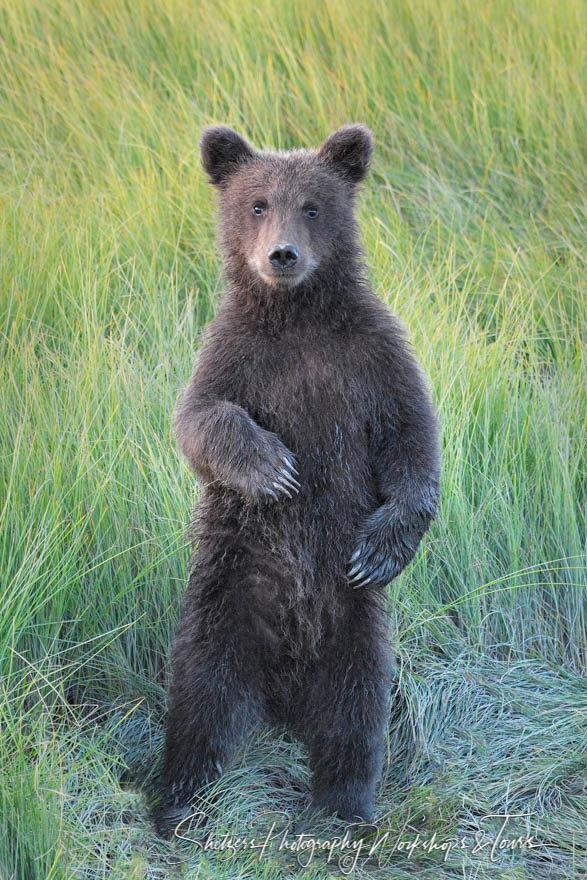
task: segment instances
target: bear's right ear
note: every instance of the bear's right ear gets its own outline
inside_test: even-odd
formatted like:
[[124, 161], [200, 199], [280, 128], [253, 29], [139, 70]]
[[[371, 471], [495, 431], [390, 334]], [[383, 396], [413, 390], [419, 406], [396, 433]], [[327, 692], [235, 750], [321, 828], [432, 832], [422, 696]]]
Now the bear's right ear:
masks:
[[209, 177], [211, 183], [215, 185], [222, 185], [240, 164], [252, 160], [256, 154], [253, 148], [239, 135], [229, 127], [221, 126], [216, 126], [206, 129], [203, 133], [200, 144], [202, 164]]
[[330, 135], [318, 151], [317, 156], [336, 170], [344, 179], [353, 184], [359, 183], [365, 176], [369, 169], [374, 145], [372, 133], [364, 126], [360, 124], [344, 125]]

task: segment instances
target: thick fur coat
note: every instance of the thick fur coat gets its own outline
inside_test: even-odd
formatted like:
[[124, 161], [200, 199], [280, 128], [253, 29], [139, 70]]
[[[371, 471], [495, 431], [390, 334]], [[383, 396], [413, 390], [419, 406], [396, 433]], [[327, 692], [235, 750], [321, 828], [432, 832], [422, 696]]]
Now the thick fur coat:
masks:
[[174, 646], [165, 756], [156, 824], [165, 835], [186, 815], [197, 790], [220, 773], [239, 742], [259, 720], [284, 725], [307, 746], [312, 775], [312, 804], [351, 820], [371, 820], [375, 785], [380, 775], [394, 666], [386, 632], [385, 587], [409, 562], [436, 511], [439, 487], [438, 428], [426, 382], [394, 317], [368, 288], [361, 261], [354, 206], [357, 185], [367, 172], [373, 147], [370, 132], [357, 124], [337, 130], [318, 151], [258, 153], [233, 131], [222, 127], [206, 130], [202, 142], [203, 165], [220, 196], [221, 240], [227, 290], [220, 309], [208, 330], [176, 415], [176, 440], [203, 485], [193, 535], [196, 549]]

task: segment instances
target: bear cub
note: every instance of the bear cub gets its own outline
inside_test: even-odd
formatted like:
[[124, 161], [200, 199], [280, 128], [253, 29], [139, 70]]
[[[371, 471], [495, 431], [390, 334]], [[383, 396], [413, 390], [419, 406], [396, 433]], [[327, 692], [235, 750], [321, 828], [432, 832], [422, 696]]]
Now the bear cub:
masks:
[[165, 752], [155, 822], [165, 837], [188, 815], [198, 790], [219, 775], [243, 737], [260, 721], [283, 726], [306, 746], [311, 771], [312, 809], [326, 809], [351, 822], [371, 822], [375, 787], [381, 772], [394, 673], [385, 606], [385, 586], [408, 565], [437, 510], [440, 467], [438, 428], [427, 384], [396, 319], [367, 286], [358, 238], [355, 209], [356, 188], [368, 171], [373, 148], [372, 134], [360, 124], [337, 129], [318, 150], [259, 152], [228, 127], [207, 128], [200, 143], [203, 166], [219, 194], [226, 294], [198, 353], [195, 370], [179, 403], [175, 423], [177, 442], [202, 486], [192, 537], [196, 546], [179, 626], [173, 646]]

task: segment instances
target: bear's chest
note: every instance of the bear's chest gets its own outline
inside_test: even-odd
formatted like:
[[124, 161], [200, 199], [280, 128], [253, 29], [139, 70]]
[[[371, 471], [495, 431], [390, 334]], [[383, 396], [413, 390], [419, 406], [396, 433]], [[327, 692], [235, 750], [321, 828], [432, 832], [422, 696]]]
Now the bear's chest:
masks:
[[287, 438], [296, 438], [296, 445], [312, 449], [338, 450], [344, 440], [345, 445], [364, 444], [367, 418], [366, 403], [367, 396], [359, 360], [333, 338], [318, 338], [310, 341], [292, 340], [264, 351], [262, 358], [246, 379], [249, 413], [261, 426], [278, 434], [285, 442]]

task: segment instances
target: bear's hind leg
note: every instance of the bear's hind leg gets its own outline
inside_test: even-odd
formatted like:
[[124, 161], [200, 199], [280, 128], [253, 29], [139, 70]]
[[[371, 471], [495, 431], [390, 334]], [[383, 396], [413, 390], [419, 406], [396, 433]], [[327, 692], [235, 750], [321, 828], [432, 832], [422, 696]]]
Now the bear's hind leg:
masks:
[[186, 597], [189, 610], [185, 609], [173, 646], [173, 672], [169, 695], [164, 764], [159, 779], [159, 801], [153, 816], [157, 830], [163, 837], [168, 837], [179, 823], [201, 811], [189, 805], [201, 788], [219, 776], [238, 744], [259, 718], [262, 702], [256, 690], [261, 674], [255, 667], [255, 654], [239, 636], [239, 631], [226, 608], [231, 599], [219, 606], [225, 610], [209, 615], [197, 596], [191, 601], [190, 584]]
[[312, 780], [312, 809], [333, 812], [346, 821], [368, 823], [372, 821], [375, 789], [382, 769], [394, 668], [394, 662], [386, 640], [367, 628], [363, 634], [356, 631], [347, 651], [338, 642], [338, 653], [328, 652], [329, 662], [322, 670], [311, 696], [308, 716], [304, 719]]
[[368, 823], [372, 821], [375, 788], [381, 772], [385, 740], [383, 727], [378, 730], [358, 732], [349, 730], [323, 737], [316, 736], [309, 745], [310, 766], [312, 774], [312, 810], [325, 810], [330, 813], [335, 813], [344, 820], [356, 823]]

